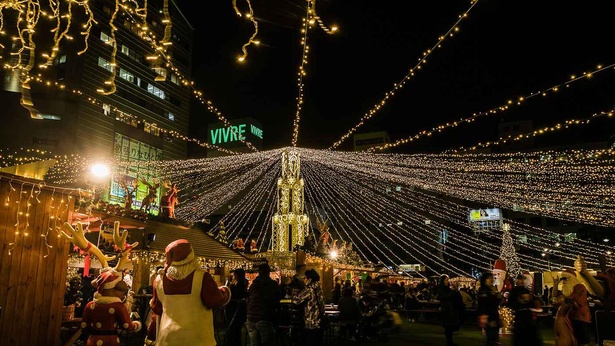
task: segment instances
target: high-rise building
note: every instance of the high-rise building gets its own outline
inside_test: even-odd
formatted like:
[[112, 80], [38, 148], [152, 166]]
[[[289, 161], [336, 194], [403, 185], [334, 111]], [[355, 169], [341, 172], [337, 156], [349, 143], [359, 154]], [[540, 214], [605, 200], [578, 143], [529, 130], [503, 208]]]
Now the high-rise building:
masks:
[[[110, 201], [121, 201], [123, 194], [119, 181], [140, 178], [151, 180], [156, 174], [149, 169], [152, 161], [163, 159], [185, 159], [187, 155], [187, 142], [166, 135], [165, 131], [173, 131], [180, 135], [188, 136], [189, 110], [191, 90], [182, 83], [181, 76], [190, 79], [194, 29], [173, 1], [169, 1], [167, 17], [161, 0], [149, 0], [146, 20], [149, 34], [145, 34], [143, 22], [135, 13], [119, 10], [115, 16], [115, 0], [96, 0], [88, 2], [97, 22], [90, 31], [87, 52], [78, 54], [85, 46], [82, 39], [63, 40], [52, 66], [41, 73], [52, 86], [33, 82], [30, 91], [32, 106], [27, 110], [20, 105], [21, 88], [14, 72], [4, 69], [0, 94], [0, 116], [3, 124], [0, 128], [0, 148], [31, 148], [47, 150], [55, 154], [78, 154], [82, 156], [123, 159], [133, 163], [125, 172], [116, 172], [110, 191]], [[167, 65], [167, 60], [156, 52], [150, 41], [152, 36], [160, 43], [169, 22], [171, 26], [169, 41], [164, 47], [172, 65]], [[72, 20], [79, 29], [88, 18], [80, 18], [75, 9]], [[140, 194], [147, 194], [147, 185], [140, 185], [135, 199], [141, 201]], [[11, 47], [6, 45], [0, 56], [11, 57]], [[106, 94], [110, 89], [113, 75], [116, 88], [114, 93]], [[116, 43], [115, 65], [113, 61], [113, 35]], [[65, 85], [63, 89], [53, 86], [55, 82]], [[110, 22], [112, 18], [116, 30], [112, 32]], [[176, 74], [169, 66], [177, 68]], [[74, 94], [73, 89], [81, 91]], [[43, 52], [42, 47], [36, 53]]]

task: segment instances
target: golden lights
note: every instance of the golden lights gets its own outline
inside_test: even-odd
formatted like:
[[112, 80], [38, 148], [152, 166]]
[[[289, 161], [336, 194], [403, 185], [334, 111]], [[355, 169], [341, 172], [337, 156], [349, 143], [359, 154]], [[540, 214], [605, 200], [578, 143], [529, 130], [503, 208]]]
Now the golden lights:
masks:
[[384, 150], [413, 142], [415, 140], [441, 132], [449, 128], [452, 128], [464, 123], [473, 123], [477, 118], [486, 116], [497, 115], [508, 110], [512, 107], [516, 106], [520, 106], [529, 99], [539, 96], [547, 97], [545, 96], [558, 92], [560, 87], [568, 87], [577, 81], [588, 79], [595, 74], [609, 70], [615, 69], [615, 63], [607, 66], [598, 65], [595, 70], [589, 72], [585, 72], [580, 76], [574, 76], [569, 80], [544, 89], [539, 91], [534, 92], [522, 97], [518, 97], [516, 101], [510, 99], [500, 105], [485, 111], [474, 113], [470, 116], [461, 118], [458, 120], [436, 126], [429, 130], [423, 130], [414, 135], [395, 141], [395, 142], [367, 149], [371, 152]]
[[478, 2], [478, 0], [472, 0], [468, 9], [458, 17], [457, 21], [449, 29], [444, 35], [439, 36], [437, 41], [431, 48], [423, 52], [416, 65], [410, 69], [408, 73], [398, 82], [393, 84], [393, 88], [387, 92], [385, 94], [384, 98], [373, 106], [368, 112], [363, 115], [359, 122], [330, 147], [327, 149], [331, 150], [336, 148], [346, 140], [363, 125], [368, 120], [376, 114], [381, 108], [385, 106], [387, 102], [395, 93], [397, 91], [404, 87], [407, 81], [411, 79], [417, 71], [421, 69], [427, 62], [427, 57], [431, 55], [437, 48], [441, 48], [443, 41], [449, 37], [453, 37], [455, 32], [458, 32], [461, 21], [468, 18], [468, 14]]
[[307, 12], [306, 17], [303, 18], [301, 33], [301, 39], [300, 43], [302, 47], [302, 57], [297, 76], [298, 92], [295, 116], [293, 122], [293, 127], [292, 146], [296, 148], [298, 139], [300, 119], [303, 106], [304, 88], [304, 79], [307, 75], [306, 66], [308, 63], [309, 50], [308, 39], [308, 32], [315, 24], [317, 20], [324, 31], [330, 34], [337, 32], [337, 26], [330, 29], [325, 26], [320, 18], [316, 13], [315, 6], [316, 0], [307, 0], [306, 8]]
[[[258, 23], [255, 18], [251, 2], [250, 0], [246, 0], [247, 6], [248, 4], [249, 12], [244, 16], [251, 21], [254, 27], [254, 31], [252, 35], [246, 43], [241, 46], [242, 54], [236, 59], [240, 62], [244, 62], [247, 57], [248, 53], [246, 48], [252, 44], [257, 45], [261, 42], [255, 39], [258, 33]], [[238, 8], [235, 0], [233, 0], [233, 7], [237, 15], [241, 17], [242, 15]]]

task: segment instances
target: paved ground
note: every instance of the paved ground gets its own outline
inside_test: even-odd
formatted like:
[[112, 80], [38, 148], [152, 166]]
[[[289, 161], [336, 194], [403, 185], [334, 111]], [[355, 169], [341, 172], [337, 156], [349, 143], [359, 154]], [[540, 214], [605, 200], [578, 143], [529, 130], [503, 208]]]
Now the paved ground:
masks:
[[[405, 319], [402, 326], [398, 331], [392, 333], [388, 341], [384, 342], [354, 342], [342, 341], [333, 345], [336, 346], [343, 346], [348, 345], [357, 346], [378, 345], [397, 346], [406, 345], [435, 346], [445, 346], [446, 344], [442, 327], [435, 323], [428, 323], [424, 322], [416, 323], [409, 323]], [[482, 346], [486, 342], [479, 327], [472, 324], [465, 324], [459, 331], [455, 333], [454, 340], [459, 346]], [[544, 346], [555, 345], [553, 330], [551, 321], [545, 320], [541, 326], [540, 331]], [[512, 346], [512, 335], [504, 335], [500, 337], [501, 346]], [[589, 346], [596, 346], [596, 343], [590, 343]]]
[[[368, 346], [373, 345], [400, 346], [404, 345], [431, 346], [445, 346], [445, 341], [442, 328], [437, 322], [426, 322], [410, 323], [407, 319], [403, 319], [402, 325], [398, 330], [394, 331], [389, 334], [388, 340], [384, 341], [357, 342], [346, 340], [337, 340], [327, 345], [336, 346]], [[455, 342], [460, 346], [480, 346], [484, 345], [484, 337], [481, 333], [481, 330], [475, 324], [469, 323], [461, 328], [454, 336]], [[552, 327], [550, 321], [546, 320], [541, 327], [541, 334], [545, 346], [555, 345]], [[143, 339], [138, 337], [122, 337], [122, 346], [143, 346]], [[512, 346], [512, 336], [508, 335], [503, 335], [500, 340], [502, 346]], [[276, 346], [287, 346], [283, 343], [280, 343]], [[77, 343], [74, 345], [84, 345], [84, 343]], [[596, 346], [593, 342], [590, 346]]]

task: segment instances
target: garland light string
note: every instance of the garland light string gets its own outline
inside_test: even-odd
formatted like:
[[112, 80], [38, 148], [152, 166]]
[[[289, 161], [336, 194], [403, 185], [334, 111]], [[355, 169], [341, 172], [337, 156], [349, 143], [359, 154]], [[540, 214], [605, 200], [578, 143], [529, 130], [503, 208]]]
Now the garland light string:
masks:
[[[433, 234], [438, 234], [443, 229], [450, 229], [436, 221], [427, 223], [426, 224], [424, 216], [423, 218], [417, 213], [401, 205], [409, 203], [411, 207], [431, 213], [434, 210], [441, 210], [439, 209], [433, 209], [419, 203], [412, 203], [408, 198], [411, 193], [406, 193], [403, 195], [396, 193], [391, 193], [391, 198], [400, 204], [393, 204], [385, 200], [390, 206], [385, 209], [400, 209], [399, 214], [403, 215], [411, 221], [416, 223], [418, 228], [427, 228]], [[468, 243], [459, 244], [452, 242], [448, 243], [459, 248], [458, 253], [465, 254], [468, 244], [472, 247], [476, 240], [484, 247], [479, 248], [475, 253], [482, 257], [484, 254], [485, 249], [489, 249], [490, 244], [486, 243], [480, 239], [471, 239], [462, 232], [459, 232], [452, 227], [451, 231], [465, 240]], [[371, 181], [369, 185], [361, 183], [366, 180], [359, 177], [355, 178], [356, 174], [352, 174], [349, 172], [340, 172], [341, 175], [351, 180], [362, 188], [371, 188], [372, 192], [370, 194], [378, 193], [385, 190], [387, 184], [382, 181]], [[486, 251], [494, 257], [485, 259], [492, 260], [498, 256], [498, 252]], [[530, 261], [532, 266], [539, 268], [541, 263]], [[440, 219], [447, 219], [439, 215], [435, 215]], [[468, 227], [467, 223], [459, 225]], [[546, 268], [545, 262], [541, 268]], [[467, 215], [467, 210], [463, 212]]]
[[[239, 56], [237, 60], [240, 62], [244, 62], [248, 54], [247, 51], [247, 47], [251, 45], [251, 44], [258, 45], [260, 44], [260, 41], [256, 40], [256, 37], [258, 33], [258, 23], [254, 16], [252, 5], [250, 0], [246, 0], [247, 6], [248, 4], [249, 12], [244, 16], [249, 20], [250, 20], [254, 27], [254, 31], [252, 35], [246, 43], [242, 45], [241, 49], [243, 54]], [[237, 7], [236, 0], [233, 0], [233, 7], [236, 13], [239, 17], [243, 17], [241, 13]]]
[[331, 150], [336, 148], [346, 140], [363, 125], [368, 120], [376, 114], [381, 108], [385, 106], [388, 100], [394, 95], [396, 91], [401, 90], [405, 85], [414, 75], [419, 70], [427, 63], [427, 59], [437, 48], [441, 48], [443, 41], [448, 38], [453, 37], [455, 33], [459, 31], [459, 26], [462, 20], [467, 19], [469, 13], [479, 1], [477, 0], [472, 0], [469, 8], [462, 13], [455, 22], [444, 35], [439, 36], [437, 41], [431, 48], [423, 52], [416, 65], [410, 69], [408, 73], [397, 83], [394, 84], [392, 89], [385, 93], [385, 95], [383, 99], [372, 107], [368, 112], [364, 114], [358, 123], [353, 127], [328, 149]]
[[454, 153], [472, 151], [480, 147], [485, 148], [510, 142], [519, 141], [547, 134], [575, 126], [587, 125], [594, 119], [602, 117], [612, 118], [615, 110], [614, 108], [608, 111], [604, 111], [592, 114], [590, 117], [583, 119], [571, 119], [560, 122], [554, 125], [548, 126], [526, 133], [515, 135], [502, 136], [495, 141], [483, 143], [480, 142], [473, 146], [468, 148], [461, 147], [457, 149], [453, 149], [445, 150], [444, 153]]
[[[315, 199], [313, 202], [323, 206], [329, 206], [334, 212], [331, 216], [334, 223], [340, 225], [340, 229], [344, 232], [355, 248], [359, 250], [363, 258], [367, 258], [359, 246], [346, 230], [354, 230], [354, 234], [357, 240], [363, 245], [363, 249], [371, 253], [372, 259], [376, 259], [378, 262], [385, 263], [374, 251], [378, 246], [366, 233], [370, 231], [363, 225], [357, 225], [350, 213], [346, 210], [336, 210], [339, 206], [335, 203], [333, 203], [334, 197], [330, 197], [328, 189], [321, 189], [320, 194], [313, 195], [322, 198], [322, 200]], [[303, 176], [306, 182], [306, 190], [310, 188], [318, 189], [319, 184], [309, 173], [309, 164], [304, 159], [304, 169]], [[392, 259], [383, 251], [377, 252], [381, 255], [385, 256], [388, 263], [402, 263], [401, 259], [387, 247], [382, 242], [378, 237], [374, 237], [380, 244], [380, 246], [390, 252], [397, 260]], [[370, 245], [365, 244], [365, 240], [370, 241]], [[363, 237], [358, 236], [360, 231]], [[346, 220], [352, 224], [348, 224]]]
[[[503, 222], [516, 226], [511, 229], [517, 231], [522, 234], [514, 234], [518, 237], [521, 235], [530, 236], [537, 240], [529, 239], [527, 243], [519, 242], [519, 245], [539, 252], [545, 248], [549, 248], [559, 243], [556, 247], [560, 247], [567, 255], [563, 256], [572, 261], [576, 259], [575, 252], [580, 252], [585, 254], [587, 260], [598, 264], [598, 254], [608, 251], [608, 247], [601, 244], [596, 244], [588, 241], [577, 239], [573, 242], [553, 242], [554, 237], [559, 238], [561, 235], [555, 232], [507, 219]], [[439, 215], [439, 216], [459, 225], [471, 228], [467, 220], [468, 207], [450, 201], [446, 201], [415, 189], [406, 195], [406, 197], [414, 200], [416, 204], [423, 204], [427, 210], [439, 210], [443, 211], [445, 215]], [[492, 233], [486, 233], [489, 237]]]
[[[321, 22], [320, 18], [316, 15], [315, 6], [316, 0], [306, 0], [306, 6], [307, 14], [303, 19], [301, 33], [301, 39], [300, 43], [302, 47], [302, 57], [297, 76], [298, 91], [295, 116], [293, 122], [293, 127], [292, 146], [296, 148], [299, 134], [299, 128], [304, 100], [304, 79], [307, 75], [306, 67], [308, 63], [309, 49], [308, 38], [309, 31], [314, 25], [317, 19]], [[331, 34], [336, 33], [338, 28], [329, 30], [324, 24], [320, 26], [326, 33]]]
[[544, 97], [558, 92], [560, 88], [565, 87], [567, 88], [575, 82], [592, 78], [595, 74], [609, 70], [615, 69], [615, 63], [607, 66], [598, 65], [595, 69], [589, 72], [585, 72], [581, 75], [572, 75], [568, 81], [554, 85], [545, 89], [530, 93], [525, 96], [518, 97], [516, 100], [510, 99], [504, 103], [488, 110], [475, 113], [467, 117], [463, 117], [458, 120], [435, 126], [429, 130], [424, 130], [419, 132], [414, 135], [380, 146], [373, 147], [367, 150], [368, 152], [380, 151], [409, 143], [424, 137], [428, 137], [441, 132], [447, 129], [455, 127], [463, 123], [472, 123], [478, 118], [486, 116], [497, 115], [508, 110], [512, 107], [522, 105], [529, 99], [540, 96]]

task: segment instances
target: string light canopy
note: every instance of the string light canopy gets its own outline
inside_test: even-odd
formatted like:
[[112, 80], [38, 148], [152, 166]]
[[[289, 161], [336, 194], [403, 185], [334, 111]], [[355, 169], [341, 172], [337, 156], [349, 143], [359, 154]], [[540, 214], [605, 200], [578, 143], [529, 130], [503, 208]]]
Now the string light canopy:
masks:
[[[529, 194], [536, 208], [527, 212], [600, 225], [608, 225], [607, 214], [612, 216], [613, 202], [601, 199], [606, 192], [612, 196], [613, 166], [613, 151], [580, 151], [477, 155], [413, 155], [354, 153], [292, 148], [301, 154], [307, 216], [331, 220], [331, 237], [351, 244], [362, 258], [392, 267], [411, 261], [423, 265], [432, 273], [453, 273], [466, 276], [477, 270], [488, 270], [492, 261], [499, 258], [504, 232], [495, 230], [477, 235], [467, 219], [468, 207], [445, 199], [441, 195], [512, 209], [511, 204], [522, 205], [525, 194]], [[260, 251], [270, 248], [272, 239], [271, 222], [277, 209], [278, 179], [281, 175], [281, 156], [286, 148], [217, 158], [153, 162], [153, 169], [159, 172], [159, 179], [170, 181], [180, 187], [182, 203], [177, 206], [176, 217], [185, 222], [199, 222], [222, 210], [229, 240], [239, 236], [256, 240]], [[576, 250], [586, 252], [588, 264], [597, 265], [599, 255], [612, 250], [608, 245], [579, 240], [555, 242], [555, 233], [511, 220], [504, 220], [511, 225], [507, 245], [512, 242], [522, 250], [517, 254], [520, 267], [525, 270], [548, 270], [549, 262], [538, 254], [546, 248], [563, 261], [573, 262]], [[81, 178], [96, 160], [68, 156], [60, 160], [48, 175], [47, 185], [53, 182], [73, 183]], [[33, 233], [24, 215], [29, 214], [27, 204], [35, 204], [38, 188], [20, 189], [19, 182], [12, 182], [12, 190], [0, 198], [8, 204], [20, 201], [20, 237]], [[79, 192], [79, 208], [87, 209], [91, 195]], [[120, 171], [130, 163], [112, 160], [104, 163]], [[443, 243], [439, 237], [444, 228], [449, 232], [448, 240]], [[523, 183], [515, 177], [520, 174], [532, 177]], [[49, 229], [40, 235], [46, 237], [53, 233], [53, 221]], [[210, 231], [214, 232], [218, 225], [212, 225]], [[443, 180], [443, 186], [433, 182]], [[56, 196], [65, 191], [57, 189]]]

